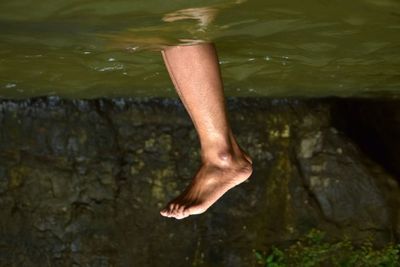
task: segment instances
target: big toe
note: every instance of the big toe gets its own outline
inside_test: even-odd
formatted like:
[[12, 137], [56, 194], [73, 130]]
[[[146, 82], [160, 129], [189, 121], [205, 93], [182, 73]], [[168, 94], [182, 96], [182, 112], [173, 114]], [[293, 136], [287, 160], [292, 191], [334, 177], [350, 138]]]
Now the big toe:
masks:
[[184, 212], [186, 215], [186, 216], [199, 214], [203, 213], [208, 209], [203, 205], [193, 205], [188, 207], [187, 207]]

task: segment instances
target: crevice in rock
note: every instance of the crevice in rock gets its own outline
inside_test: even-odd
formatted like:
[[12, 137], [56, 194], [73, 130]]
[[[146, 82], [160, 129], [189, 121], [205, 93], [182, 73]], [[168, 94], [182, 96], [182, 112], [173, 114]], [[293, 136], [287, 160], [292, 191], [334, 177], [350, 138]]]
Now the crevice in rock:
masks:
[[400, 182], [400, 158], [399, 154], [400, 144], [399, 138], [400, 134], [400, 101], [388, 99], [375, 100], [365, 99], [344, 99], [337, 100], [331, 105], [332, 125], [347, 135], [366, 155], [386, 169], [390, 173], [397, 178], [397, 181]]
[[126, 181], [128, 179], [124, 173], [123, 168], [126, 163], [124, 159], [124, 152], [119, 142], [119, 135], [118, 130], [114, 123], [109, 114], [112, 108], [111, 104], [107, 100], [101, 99], [95, 99], [94, 102], [94, 106], [97, 113], [105, 122], [108, 126], [111, 131], [113, 139], [113, 145], [115, 150], [117, 162], [116, 166], [119, 168], [115, 174], [116, 187], [115, 194], [116, 199], [120, 195], [121, 187]]
[[296, 155], [297, 156], [292, 156], [293, 163], [294, 163], [301, 179], [301, 183], [303, 188], [307, 194], [308, 197], [310, 201], [310, 204], [315, 207], [315, 211], [317, 211], [318, 216], [323, 220], [328, 223], [331, 224], [337, 228], [340, 228], [340, 225], [326, 217], [320, 204], [317, 198], [313, 192], [310, 188], [306, 180], [305, 174], [303, 170], [303, 167], [301, 161], [296, 154], [296, 153], [295, 149], [292, 149], [292, 155]]

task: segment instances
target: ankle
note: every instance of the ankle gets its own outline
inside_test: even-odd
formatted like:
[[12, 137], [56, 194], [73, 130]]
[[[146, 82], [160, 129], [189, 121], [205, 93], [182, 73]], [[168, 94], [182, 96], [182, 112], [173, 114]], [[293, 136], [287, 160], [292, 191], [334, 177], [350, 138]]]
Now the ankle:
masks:
[[215, 165], [221, 167], [228, 167], [239, 164], [240, 163], [247, 163], [247, 160], [245, 156], [241, 151], [237, 151], [232, 148], [228, 149], [216, 149], [212, 151], [203, 151], [201, 152], [202, 162], [205, 164], [210, 164]]
[[203, 163], [214, 163], [221, 162], [221, 163], [225, 162], [229, 162], [231, 161], [233, 157], [233, 150], [227, 147], [223, 148], [216, 146], [212, 147], [203, 148], [203, 146], [201, 150], [201, 158]]
[[201, 156], [203, 163], [207, 164], [207, 163], [223, 167], [225, 166], [228, 167], [235, 164], [240, 162], [247, 163], [247, 162], [251, 164], [251, 160], [249, 156], [240, 148], [235, 138], [231, 132], [229, 135], [219, 139], [216, 138], [211, 141], [206, 142], [202, 142], [201, 147]]

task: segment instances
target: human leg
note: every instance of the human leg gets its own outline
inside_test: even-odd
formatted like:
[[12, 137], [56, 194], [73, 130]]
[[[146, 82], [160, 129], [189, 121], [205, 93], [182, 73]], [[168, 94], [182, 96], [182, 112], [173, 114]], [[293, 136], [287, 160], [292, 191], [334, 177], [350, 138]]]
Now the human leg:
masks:
[[176, 46], [165, 48], [162, 52], [164, 61], [178, 94], [190, 116], [200, 139], [202, 164], [192, 181], [182, 194], [170, 202], [160, 213], [164, 216], [180, 219], [193, 214], [198, 214], [204, 212], [226, 192], [233, 187], [246, 180], [251, 174], [252, 170], [250, 158], [238, 145], [227, 120], [223, 90], [223, 86], [220, 73], [217, 54], [214, 45], [209, 43], [205, 43], [187, 46]]

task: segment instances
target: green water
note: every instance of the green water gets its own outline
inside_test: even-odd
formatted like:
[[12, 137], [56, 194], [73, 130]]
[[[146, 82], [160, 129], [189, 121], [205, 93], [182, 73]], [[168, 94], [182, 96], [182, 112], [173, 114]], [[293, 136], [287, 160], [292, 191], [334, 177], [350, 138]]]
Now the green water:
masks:
[[159, 51], [165, 45], [194, 43], [199, 40], [216, 42], [227, 96], [400, 96], [400, 2], [396, 0], [362, 0], [342, 1], [314, 0], [296, 1], [292, 0], [206, 1], [171, 1], [153, 0], [149, 1], [59, 0], [16, 0], [0, 2], [0, 98], [22, 98], [45, 95], [57, 95], [65, 97], [174, 96], [175, 92], [165, 70]]

